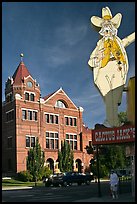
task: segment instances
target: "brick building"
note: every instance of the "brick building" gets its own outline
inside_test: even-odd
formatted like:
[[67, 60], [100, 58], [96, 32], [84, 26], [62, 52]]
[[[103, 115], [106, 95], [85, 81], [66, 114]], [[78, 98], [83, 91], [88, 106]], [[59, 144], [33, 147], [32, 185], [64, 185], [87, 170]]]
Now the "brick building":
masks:
[[32, 77], [27, 68], [22, 60], [21, 61], [15, 72], [12, 77], [9, 77], [5, 84], [5, 100], [2, 106], [2, 171], [3, 173], [11, 175], [15, 173], [26, 169], [26, 159], [29, 148], [34, 147], [36, 140], [37, 136], [42, 149], [45, 153], [45, 165], [48, 165], [51, 170], [58, 171], [58, 164], [57, 160], [58, 156], [58, 151], [61, 147], [61, 141], [65, 139], [71, 146], [74, 153], [74, 170], [81, 171], [85, 171], [85, 169], [89, 168], [91, 159], [93, 155], [88, 155], [85, 148], [88, 145], [92, 142], [92, 130], [84, 126], [82, 117], [83, 111], [83, 107], [77, 107], [67, 95], [63, 89], [61, 88], [50, 94], [44, 97], [41, 97], [40, 87], [36, 80], [32, 78]]

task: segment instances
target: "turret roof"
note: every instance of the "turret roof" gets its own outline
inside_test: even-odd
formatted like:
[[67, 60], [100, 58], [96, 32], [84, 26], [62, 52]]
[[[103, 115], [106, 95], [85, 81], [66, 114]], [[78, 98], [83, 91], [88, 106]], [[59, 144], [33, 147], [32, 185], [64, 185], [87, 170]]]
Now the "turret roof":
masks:
[[28, 70], [27, 68], [22, 61], [21, 61], [15, 72], [12, 77], [14, 82], [12, 83], [17, 84], [23, 83], [22, 82], [23, 78], [29, 76], [30, 75], [31, 77], [31, 75]]

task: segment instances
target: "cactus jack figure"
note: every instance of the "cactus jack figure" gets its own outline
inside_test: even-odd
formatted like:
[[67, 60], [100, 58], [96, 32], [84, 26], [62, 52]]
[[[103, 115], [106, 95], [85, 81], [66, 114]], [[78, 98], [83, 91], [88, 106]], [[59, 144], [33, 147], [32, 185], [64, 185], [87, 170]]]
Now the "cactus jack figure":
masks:
[[122, 94], [126, 81], [128, 70], [128, 60], [125, 48], [135, 40], [135, 32], [131, 34], [127, 37], [121, 40], [117, 35], [117, 30], [120, 25], [122, 17], [121, 13], [116, 14], [113, 18], [109, 7], [104, 7], [106, 8], [102, 8], [102, 18], [95, 16], [91, 16], [91, 22], [95, 27], [100, 28], [99, 34], [103, 37], [98, 41], [96, 47], [91, 54], [88, 63], [90, 68], [93, 72], [94, 82], [102, 96], [106, 106], [106, 121], [109, 126], [114, 127], [119, 127], [118, 112], [118, 106], [121, 104]]

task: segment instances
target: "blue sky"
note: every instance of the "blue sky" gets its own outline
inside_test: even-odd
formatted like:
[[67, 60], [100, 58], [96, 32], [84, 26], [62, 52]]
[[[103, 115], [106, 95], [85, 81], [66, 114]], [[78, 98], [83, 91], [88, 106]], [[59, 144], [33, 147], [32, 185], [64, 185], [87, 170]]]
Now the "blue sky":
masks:
[[[105, 105], [102, 98], [94, 84], [92, 72], [89, 70], [88, 62], [90, 55], [99, 39], [99, 34], [95, 31], [91, 25], [90, 19], [93, 15], [101, 17], [102, 15], [102, 8], [108, 6], [111, 10], [113, 16], [120, 12], [122, 15], [122, 21], [118, 31], [118, 36], [122, 39], [135, 31], [135, 2], [3, 2], [2, 5], [2, 100], [5, 100], [4, 93], [5, 83], [9, 76], [13, 75], [20, 61], [20, 53], [24, 54], [23, 61], [34, 79], [36, 79], [40, 86], [42, 96], [47, 95], [57, 90], [61, 87], [75, 104], [77, 107], [80, 106], [84, 108], [83, 116], [83, 120], [86, 126], [93, 128], [96, 123], [103, 123], [105, 119]], [[129, 62], [129, 70], [127, 79], [127, 83], [130, 77], [135, 76], [135, 42], [126, 48]], [[122, 103], [119, 107], [119, 111], [126, 111], [126, 94], [123, 93]]]

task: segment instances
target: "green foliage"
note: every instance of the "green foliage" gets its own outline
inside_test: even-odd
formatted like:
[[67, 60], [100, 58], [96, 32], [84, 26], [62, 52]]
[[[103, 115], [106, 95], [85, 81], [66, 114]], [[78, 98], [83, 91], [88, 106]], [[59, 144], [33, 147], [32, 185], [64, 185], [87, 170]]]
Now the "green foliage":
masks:
[[[35, 182], [27, 181], [20, 181], [16, 179], [18, 179], [17, 176], [18, 175], [14, 176], [13, 178], [6, 180], [7, 179], [2, 179], [2, 186], [33, 186], [34, 188]], [[41, 181], [40, 181], [36, 184], [39, 186], [43, 186], [43, 182]]]
[[18, 172], [16, 176], [16, 179], [20, 181], [26, 182], [27, 181], [32, 181], [33, 180], [33, 176], [31, 175], [29, 171], [20, 171], [22, 172]]
[[89, 145], [87, 145], [85, 148], [88, 154], [93, 154], [93, 149], [92, 145], [87, 146]]
[[58, 155], [59, 167], [60, 171], [63, 172], [72, 171], [73, 169], [73, 159], [74, 161], [73, 151], [71, 149], [69, 144], [64, 140], [64, 141], [65, 142], [61, 141], [61, 150], [58, 151]]
[[[99, 148], [99, 169], [100, 177], [108, 176], [110, 172], [111, 169], [122, 169], [126, 168], [129, 164], [129, 161], [125, 154], [126, 154], [125, 148], [126, 150], [126, 144], [113, 144], [111, 145], [100, 145]], [[119, 114], [118, 112], [119, 122], [121, 124], [125, 123], [124, 124], [128, 122], [127, 113], [125, 112], [120, 112]], [[95, 162], [92, 166], [91, 164], [91, 170], [93, 173], [93, 174], [97, 176], [97, 167]], [[94, 151], [94, 156], [96, 159], [96, 154]]]
[[44, 166], [42, 170], [41, 176], [43, 177], [41, 178], [45, 177], [49, 178], [52, 173], [53, 175], [53, 171], [48, 168], [50, 167]]
[[44, 156], [44, 152], [42, 152], [41, 147], [39, 143], [38, 138], [36, 139], [36, 143], [35, 148], [34, 146], [32, 150], [31, 148], [28, 152], [27, 163], [27, 169], [33, 177], [33, 181], [41, 180], [42, 179], [42, 175], [44, 164], [45, 157]]
[[118, 116], [120, 124], [128, 122], [127, 113], [128, 112], [121, 112], [117, 114], [119, 115]]
[[[99, 147], [99, 169], [100, 177], [104, 177], [109, 175], [111, 169], [122, 169], [126, 168], [129, 162], [127, 158], [126, 159], [125, 150], [125, 144], [122, 144], [118, 145], [114, 144], [112, 145], [103, 145]], [[96, 174], [97, 176], [97, 170], [96, 163], [91, 166], [91, 170], [95, 176]], [[96, 158], [96, 155], [95, 156]]]

